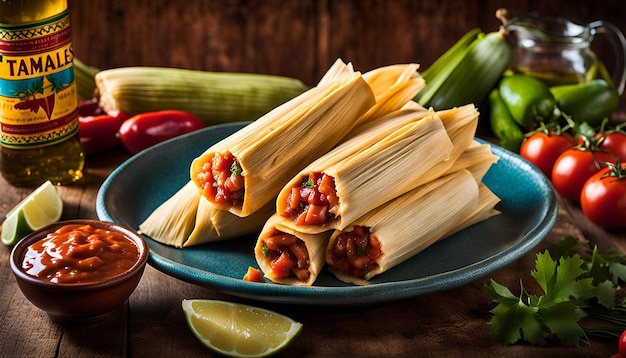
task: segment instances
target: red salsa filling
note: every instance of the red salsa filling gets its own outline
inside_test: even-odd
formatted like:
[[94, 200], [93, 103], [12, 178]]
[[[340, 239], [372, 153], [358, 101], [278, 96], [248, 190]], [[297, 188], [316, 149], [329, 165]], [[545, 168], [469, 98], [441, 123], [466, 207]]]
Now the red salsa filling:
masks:
[[265, 281], [262, 274], [260, 270], [257, 269], [252, 267], [248, 267], [248, 269], [246, 273], [243, 277], [244, 282], [245, 281], [252, 282], [264, 283]]
[[200, 172], [197, 176], [196, 181], [199, 182], [205, 197], [214, 203], [238, 206], [243, 205], [244, 191], [244, 178], [241, 174], [242, 170], [236, 158], [229, 152], [224, 153], [216, 153], [210, 162], [208, 161], [203, 164]]
[[279, 214], [282, 216], [292, 218], [297, 225], [321, 225], [337, 218], [339, 207], [339, 200], [336, 191], [334, 178], [328, 175], [321, 173], [312, 173], [303, 180], [299, 186], [292, 188], [286, 199], [287, 203], [284, 210]]
[[363, 278], [369, 272], [379, 266], [376, 261], [382, 254], [380, 242], [375, 235], [372, 235], [367, 227], [359, 226], [355, 226], [353, 231], [341, 233], [335, 240], [332, 247], [333, 263], [332, 267], [335, 271], [344, 273], [357, 278]]
[[304, 242], [295, 236], [290, 234], [284, 233], [276, 230], [272, 235], [263, 239], [263, 255], [270, 260], [270, 266], [275, 277], [280, 278], [286, 278], [291, 276], [295, 277], [301, 281], [306, 282], [310, 276], [309, 267], [310, 263], [308, 251]]

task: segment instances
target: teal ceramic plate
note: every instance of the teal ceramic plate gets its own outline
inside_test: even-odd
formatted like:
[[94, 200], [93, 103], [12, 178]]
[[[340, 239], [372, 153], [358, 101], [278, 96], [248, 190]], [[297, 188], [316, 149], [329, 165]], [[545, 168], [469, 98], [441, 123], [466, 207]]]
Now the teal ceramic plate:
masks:
[[[503, 200], [496, 207], [502, 213], [466, 229], [434, 245], [393, 269], [376, 277], [366, 286], [354, 286], [340, 282], [329, 272], [323, 270], [313, 287], [298, 287], [278, 285], [270, 282], [263, 284], [248, 282], [241, 280], [249, 266], [258, 267], [253, 255], [254, 237], [244, 237], [231, 241], [180, 249], [161, 244], [148, 238], [150, 253], [149, 263], [162, 272], [188, 282], [214, 288], [224, 293], [255, 300], [284, 303], [323, 305], [346, 305], [378, 303], [418, 296], [462, 286], [504, 267], [532, 249], [546, 237], [556, 221], [558, 204], [551, 185], [540, 172], [522, 158], [497, 146], [492, 146], [492, 151], [501, 158], [488, 172], [483, 182]], [[245, 122], [211, 127], [176, 138], [148, 149], [132, 157], [115, 170], [105, 181], [98, 192], [96, 209], [100, 219], [115, 222], [135, 228], [158, 206], [173, 194], [189, 180], [189, 167], [192, 160], [214, 143], [243, 127]]]

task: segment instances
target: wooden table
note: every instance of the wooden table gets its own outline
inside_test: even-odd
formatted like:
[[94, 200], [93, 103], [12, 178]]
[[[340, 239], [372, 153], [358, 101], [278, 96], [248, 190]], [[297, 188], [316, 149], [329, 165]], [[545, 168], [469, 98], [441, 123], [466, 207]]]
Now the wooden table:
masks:
[[[510, 287], [518, 287], [520, 277], [530, 281], [529, 271], [534, 267], [535, 254], [566, 235], [574, 235], [598, 244], [602, 251], [613, 246], [625, 253], [626, 234], [605, 231], [591, 224], [576, 206], [560, 201], [558, 220], [552, 232], [539, 246], [504, 269], [465, 286], [447, 291], [385, 304], [347, 309], [301, 306], [284, 306], [246, 301], [178, 280], [148, 266], [138, 287], [121, 310], [111, 319], [100, 323], [77, 327], [62, 327], [50, 321], [46, 314], [28, 302], [18, 288], [9, 266], [10, 249], [0, 244], [0, 357], [70, 357], [87, 356], [110, 357], [132, 356], [137, 357], [188, 357], [213, 355], [192, 334], [185, 322], [181, 306], [181, 299], [192, 298], [220, 299], [243, 302], [276, 310], [304, 323], [303, 331], [283, 354], [289, 357], [336, 357], [340, 356], [383, 357], [430, 356], [455, 357], [459, 356], [510, 357], [608, 357], [617, 352], [617, 340], [592, 339], [578, 348], [552, 345], [544, 348], [523, 345], [502, 347], [491, 334], [487, 323], [492, 302], [482, 291], [482, 285], [491, 278]], [[58, 188], [65, 203], [63, 219], [82, 218], [96, 218], [95, 203], [98, 189], [108, 174], [129, 156], [122, 148], [87, 159], [84, 179], [75, 185]], [[0, 218], [23, 197], [29, 193], [31, 189], [15, 188], [0, 178]]]

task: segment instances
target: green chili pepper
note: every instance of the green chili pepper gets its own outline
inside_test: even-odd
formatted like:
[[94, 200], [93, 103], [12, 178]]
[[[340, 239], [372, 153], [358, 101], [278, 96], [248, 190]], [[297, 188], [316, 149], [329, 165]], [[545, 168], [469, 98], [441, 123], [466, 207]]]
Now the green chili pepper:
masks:
[[499, 86], [500, 96], [506, 105], [514, 120], [525, 129], [530, 130], [537, 128], [540, 123], [546, 123], [555, 119], [555, 113], [558, 113], [555, 99], [548, 86], [538, 79], [528, 76], [519, 74], [502, 77]]
[[581, 84], [563, 85], [549, 88], [556, 100], [558, 108], [575, 122], [579, 124], [585, 122], [591, 126], [596, 127], [600, 125], [603, 119], [608, 118], [619, 105], [619, 95], [615, 87], [603, 79], [596, 79]]
[[506, 105], [501, 97], [498, 89], [494, 88], [489, 94], [490, 114], [490, 126], [494, 135], [501, 141], [500, 145], [504, 148], [515, 152], [519, 152], [520, 147], [524, 139], [524, 134], [521, 128], [511, 115]]

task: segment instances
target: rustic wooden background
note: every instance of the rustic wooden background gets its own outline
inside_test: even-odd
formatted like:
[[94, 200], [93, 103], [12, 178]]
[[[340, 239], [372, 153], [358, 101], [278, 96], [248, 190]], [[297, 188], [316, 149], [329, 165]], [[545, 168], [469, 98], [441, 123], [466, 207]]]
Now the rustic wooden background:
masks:
[[[626, 0], [500, 0], [220, 0], [190, 0], [182, 1], [160, 0], [69, 0], [73, 26], [75, 54], [82, 60], [100, 68], [140, 65], [169, 66], [202, 70], [256, 72], [296, 77], [308, 84], [314, 84], [338, 57], [352, 62], [357, 70], [364, 71], [394, 63], [418, 62], [425, 69], [450, 46], [472, 27], [479, 27], [487, 32], [497, 30], [500, 23], [495, 16], [496, 8], [505, 7], [517, 15], [534, 9], [546, 14], [559, 15], [582, 24], [601, 19], [612, 23], [626, 33]], [[603, 47], [601, 36], [596, 36], [598, 46]]]

